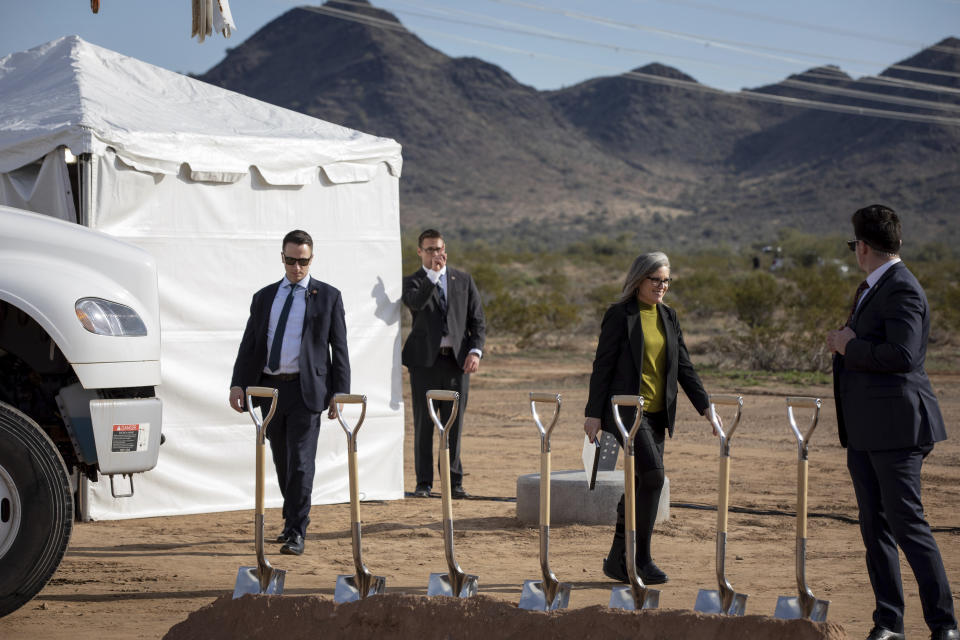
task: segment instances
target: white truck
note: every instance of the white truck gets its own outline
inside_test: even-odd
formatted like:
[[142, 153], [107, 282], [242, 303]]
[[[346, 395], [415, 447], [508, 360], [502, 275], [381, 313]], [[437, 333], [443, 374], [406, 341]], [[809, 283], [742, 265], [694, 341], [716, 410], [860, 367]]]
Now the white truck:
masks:
[[160, 382], [160, 328], [157, 271], [155, 262], [148, 252], [89, 228], [0, 205], [0, 617], [14, 611], [40, 591], [58, 567], [67, 548], [82, 483], [108, 476], [114, 497], [133, 495], [133, 474], [156, 466], [161, 439], [162, 404], [153, 391]]

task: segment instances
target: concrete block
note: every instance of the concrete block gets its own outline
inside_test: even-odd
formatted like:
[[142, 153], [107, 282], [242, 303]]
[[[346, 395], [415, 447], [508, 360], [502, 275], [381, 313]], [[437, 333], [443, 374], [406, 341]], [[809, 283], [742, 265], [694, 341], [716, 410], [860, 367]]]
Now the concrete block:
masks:
[[[574, 524], [604, 524], [615, 525], [617, 504], [623, 492], [623, 471], [598, 471], [594, 490], [589, 490], [584, 470], [551, 472], [551, 525]], [[539, 491], [540, 473], [520, 475], [517, 480], [517, 517], [522, 523], [532, 526], [539, 526]], [[669, 520], [670, 489], [669, 478], [665, 478], [658, 508], [657, 523]]]

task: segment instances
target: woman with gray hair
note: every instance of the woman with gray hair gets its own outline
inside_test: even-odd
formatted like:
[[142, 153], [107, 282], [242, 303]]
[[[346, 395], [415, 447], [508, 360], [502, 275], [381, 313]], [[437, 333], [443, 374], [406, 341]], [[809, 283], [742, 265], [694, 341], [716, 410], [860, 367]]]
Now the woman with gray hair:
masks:
[[[668, 577], [654, 562], [651, 555], [651, 539], [664, 478], [663, 457], [665, 433], [673, 434], [676, 411], [678, 383], [699, 413], [710, 422], [708, 396], [689, 358], [675, 310], [662, 303], [671, 282], [669, 258], [660, 251], [637, 256], [629, 271], [619, 300], [608, 308], [603, 318], [589, 386], [589, 396], [585, 411], [584, 432], [593, 441], [601, 429], [611, 433], [624, 445], [614, 422], [610, 397], [618, 394], [641, 395], [644, 400], [644, 411], [641, 425], [634, 440], [636, 472], [636, 566], [641, 580], [646, 584], [667, 583]], [[617, 522], [612, 545], [603, 565], [604, 575], [627, 584], [624, 531], [624, 497], [620, 498], [617, 510]], [[634, 417], [628, 407], [621, 407], [621, 420], [628, 426]]]

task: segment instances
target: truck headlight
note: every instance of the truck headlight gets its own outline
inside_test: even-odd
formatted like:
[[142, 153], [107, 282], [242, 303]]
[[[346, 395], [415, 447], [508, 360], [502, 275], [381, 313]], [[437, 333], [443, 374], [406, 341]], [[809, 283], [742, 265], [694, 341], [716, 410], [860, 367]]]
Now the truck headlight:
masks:
[[85, 329], [93, 334], [121, 337], [146, 336], [147, 330], [138, 313], [128, 306], [98, 298], [82, 298], [76, 302], [75, 309], [78, 319]]

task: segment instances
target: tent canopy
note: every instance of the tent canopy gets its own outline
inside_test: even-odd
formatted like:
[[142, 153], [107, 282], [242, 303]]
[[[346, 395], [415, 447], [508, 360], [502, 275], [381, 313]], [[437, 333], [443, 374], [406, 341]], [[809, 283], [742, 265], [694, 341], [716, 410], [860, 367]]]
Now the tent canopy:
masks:
[[88, 43], [77, 36], [66, 36], [30, 50], [11, 54], [0, 60], [0, 172], [8, 172], [33, 162], [63, 144], [75, 154], [90, 153], [101, 154], [110, 146], [122, 162], [141, 171], [176, 175], [184, 164], [191, 179], [213, 182], [234, 182], [254, 169], [270, 185], [304, 185], [320, 180], [320, 171], [332, 183], [361, 182], [368, 180], [382, 161], [397, 178], [401, 169], [400, 145], [390, 139], [372, 136], [268, 104]]
[[[93, 519], [136, 517], [243, 509], [252, 506], [254, 433], [249, 416], [232, 412], [226, 402], [232, 368], [254, 290], [282, 278], [281, 240], [290, 229], [304, 229], [315, 237], [311, 274], [341, 290], [346, 316], [353, 392], [366, 394], [369, 402], [358, 452], [364, 499], [397, 499], [403, 496], [403, 409], [400, 367], [401, 270], [399, 216], [400, 145], [392, 140], [368, 135], [257, 101], [95, 46], [73, 36], [0, 59], [0, 204], [10, 204], [91, 226], [149, 250], [158, 264], [161, 323], [163, 431], [167, 438], [156, 468], [137, 479], [136, 496], [113, 500], [107, 482], [91, 483], [86, 504]], [[312, 503], [340, 502], [348, 499], [346, 442], [338, 423], [322, 419]], [[77, 168], [82, 216], [75, 213], [63, 146], [90, 157]], [[278, 488], [272, 481], [267, 488], [266, 506], [281, 506]]]

